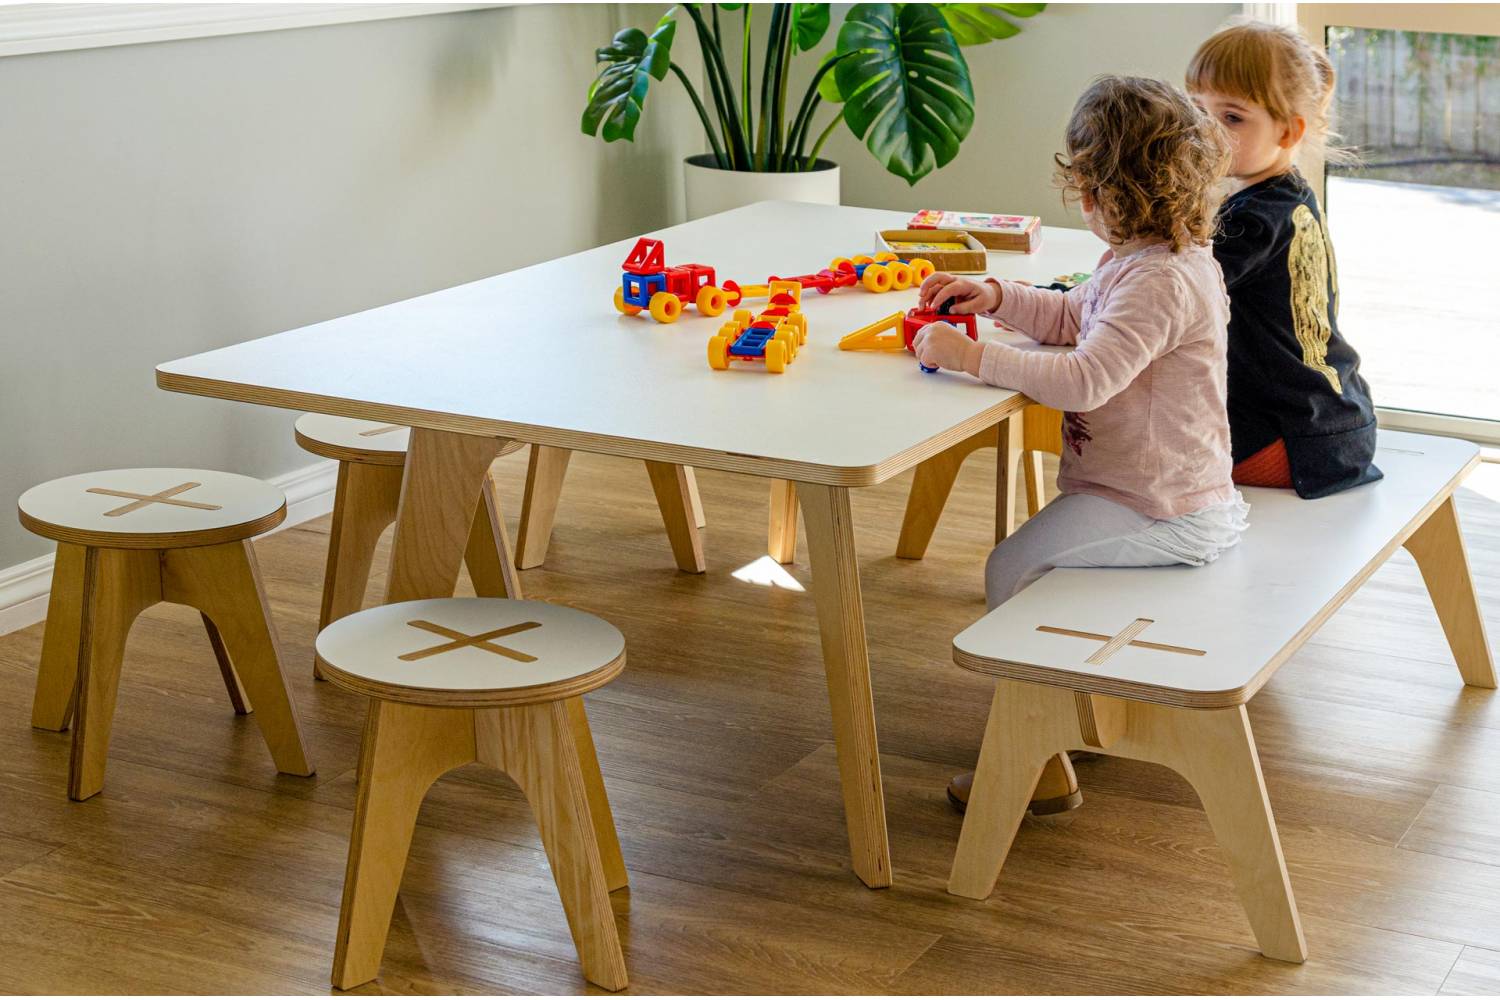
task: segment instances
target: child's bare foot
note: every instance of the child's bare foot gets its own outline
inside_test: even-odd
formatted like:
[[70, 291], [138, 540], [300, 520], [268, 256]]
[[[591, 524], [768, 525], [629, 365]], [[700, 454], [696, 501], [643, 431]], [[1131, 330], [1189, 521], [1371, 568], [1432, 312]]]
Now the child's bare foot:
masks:
[[[1027, 811], [1037, 817], [1059, 814], [1077, 808], [1083, 799], [1069, 756], [1060, 754], [1050, 759], [1043, 772]], [[955, 809], [961, 813], [965, 813], [972, 788], [974, 773], [968, 772], [953, 777], [947, 787], [947, 797]]]

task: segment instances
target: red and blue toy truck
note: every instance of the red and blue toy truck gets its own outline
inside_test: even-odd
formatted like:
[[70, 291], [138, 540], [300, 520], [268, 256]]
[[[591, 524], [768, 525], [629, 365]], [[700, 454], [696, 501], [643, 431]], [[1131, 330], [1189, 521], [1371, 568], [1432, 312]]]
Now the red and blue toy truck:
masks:
[[614, 295], [614, 305], [622, 314], [635, 315], [646, 309], [658, 323], [675, 323], [687, 306], [692, 305], [703, 315], [711, 317], [721, 314], [730, 303], [728, 294], [716, 284], [714, 268], [706, 265], [691, 264], [669, 267], [664, 264], [664, 246], [660, 240], [641, 238], [622, 264], [622, 280]]

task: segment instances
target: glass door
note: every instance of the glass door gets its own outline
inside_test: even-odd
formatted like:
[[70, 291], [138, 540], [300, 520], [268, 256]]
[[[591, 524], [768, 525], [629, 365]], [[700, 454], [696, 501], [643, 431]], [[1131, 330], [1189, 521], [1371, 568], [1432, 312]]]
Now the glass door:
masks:
[[1339, 4], [1299, 6], [1299, 18], [1311, 37], [1324, 39], [1338, 77], [1334, 125], [1359, 156], [1357, 164], [1327, 164], [1323, 202], [1338, 260], [1340, 328], [1360, 352], [1384, 424], [1443, 431], [1500, 442], [1500, 36], [1500, 7]]

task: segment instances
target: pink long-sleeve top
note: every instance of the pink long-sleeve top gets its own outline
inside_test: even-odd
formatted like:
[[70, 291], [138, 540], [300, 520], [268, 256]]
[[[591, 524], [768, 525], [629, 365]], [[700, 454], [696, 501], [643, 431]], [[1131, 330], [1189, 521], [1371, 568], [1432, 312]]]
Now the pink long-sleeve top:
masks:
[[1233, 498], [1230, 440], [1226, 406], [1228, 296], [1210, 246], [1194, 246], [1175, 253], [1161, 243], [1118, 257], [1108, 251], [1090, 280], [1066, 293], [1004, 281], [1002, 303], [992, 317], [1043, 344], [1075, 346], [1068, 353], [1029, 351], [993, 340], [984, 346], [979, 377], [989, 384], [1017, 389], [1039, 403], [1064, 411], [1064, 446], [1058, 483], [1061, 492], [1095, 494], [1157, 519], [1175, 518]]

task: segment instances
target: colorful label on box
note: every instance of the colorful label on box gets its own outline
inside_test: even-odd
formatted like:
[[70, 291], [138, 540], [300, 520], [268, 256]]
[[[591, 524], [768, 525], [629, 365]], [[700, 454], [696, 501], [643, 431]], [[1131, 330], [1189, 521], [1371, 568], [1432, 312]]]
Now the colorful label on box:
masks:
[[934, 229], [939, 228], [1004, 233], [1024, 234], [1040, 224], [1039, 216], [1004, 215], [936, 210], [921, 210], [910, 220], [909, 227], [916, 229]]

